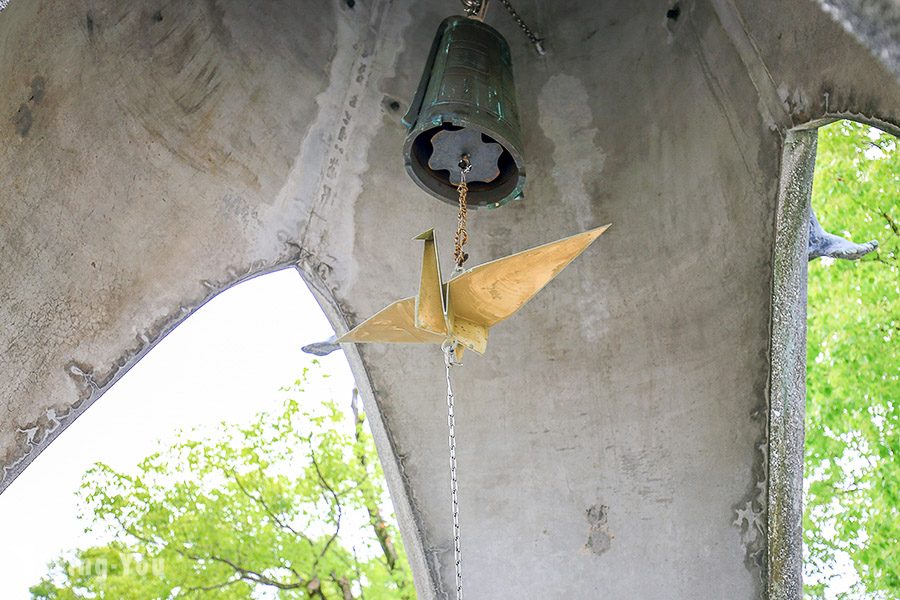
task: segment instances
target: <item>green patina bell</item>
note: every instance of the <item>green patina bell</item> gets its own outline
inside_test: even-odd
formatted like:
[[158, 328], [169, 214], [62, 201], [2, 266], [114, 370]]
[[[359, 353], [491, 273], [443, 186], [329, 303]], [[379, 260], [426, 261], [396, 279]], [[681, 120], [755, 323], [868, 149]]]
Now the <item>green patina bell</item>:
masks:
[[468, 205], [495, 207], [522, 196], [525, 180], [525, 168], [522, 137], [516, 101], [509, 45], [500, 33], [481, 21], [461, 16], [451, 16], [442, 22], [437, 32], [416, 94], [404, 121], [409, 130], [403, 150], [406, 169], [415, 182], [435, 197], [455, 205], [458, 200], [457, 185], [462, 177], [460, 160], [465, 155], [471, 168], [465, 175], [468, 186]]

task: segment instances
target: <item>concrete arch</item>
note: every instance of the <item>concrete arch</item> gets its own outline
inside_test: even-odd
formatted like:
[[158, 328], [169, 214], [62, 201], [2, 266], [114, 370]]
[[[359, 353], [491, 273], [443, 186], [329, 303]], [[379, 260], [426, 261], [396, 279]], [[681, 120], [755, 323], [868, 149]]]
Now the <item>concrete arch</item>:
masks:
[[[360, 393], [400, 526], [408, 558], [415, 580], [418, 595], [426, 600], [436, 598], [435, 574], [425, 549], [425, 541], [422, 534], [425, 528], [414, 502], [413, 490], [404, 474], [401, 458], [396, 451], [390, 430], [383, 416], [378, 397], [363, 357], [355, 345], [346, 345], [343, 349]], [[350, 321], [342, 311], [338, 301], [321, 275], [321, 268], [306, 261], [299, 261], [294, 265], [316, 299], [337, 334], [349, 331], [352, 326]]]
[[[22, 460], [8, 468], [5, 474], [4, 487], [17, 477], [35, 455], [39, 454], [147, 354], [152, 351], [171, 331], [220, 294], [251, 279], [287, 269], [295, 270], [301, 277], [336, 332], [349, 331], [349, 321], [342, 312], [336, 299], [323, 278], [322, 265], [313, 264], [307, 259], [292, 260], [242, 275], [225, 286], [214, 290], [195, 306], [184, 307], [180, 315], [161, 330], [158, 336], [134, 353], [117, 369], [112, 377], [101, 385], [84, 376], [88, 395], [67, 413], [55, 415], [55, 422], [43, 434], [41, 439], [33, 443]], [[381, 413], [365, 364], [357, 349], [351, 346], [344, 350], [362, 400], [401, 529], [408, 560], [411, 564], [421, 598], [433, 598], [435, 589], [433, 573], [423, 548], [420, 520], [411, 500], [407, 481], [403, 478], [402, 468]]]

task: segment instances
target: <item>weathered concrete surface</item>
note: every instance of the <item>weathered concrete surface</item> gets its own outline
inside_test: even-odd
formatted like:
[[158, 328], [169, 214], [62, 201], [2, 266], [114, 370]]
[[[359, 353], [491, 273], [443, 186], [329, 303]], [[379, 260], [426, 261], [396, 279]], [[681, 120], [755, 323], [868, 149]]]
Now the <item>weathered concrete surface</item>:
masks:
[[[542, 3], [520, 0], [519, 9], [547, 38], [548, 56], [539, 60], [508, 18], [495, 8], [490, 18], [513, 46], [530, 179], [525, 202], [471, 216], [473, 263], [605, 223], [614, 228], [511, 322], [494, 331], [489, 358], [470, 358], [459, 375], [457, 420], [466, 590], [482, 598], [697, 598], [764, 597], [770, 575], [797, 579], [796, 560], [770, 570], [766, 509], [781, 488], [767, 489], [772, 294], [782, 141], [790, 128], [849, 115], [900, 132], [900, 91], [894, 66], [869, 40], [897, 39], [851, 35], [816, 2], [728, 0], [610, 3]], [[449, 239], [455, 211], [421, 193], [402, 171], [400, 117], [413, 91], [433, 30], [454, 3], [431, 1], [316, 2], [212, 0], [191, 3], [18, 0], [0, 14], [0, 374], [0, 462], [4, 487], [65, 426], [172, 327], [213, 294], [241, 279], [282, 266], [299, 265], [338, 329], [355, 323], [416, 284], [414, 235], [433, 224]], [[422, 598], [445, 598], [452, 575], [441, 360], [433, 349], [370, 346], [348, 352], [366, 397]]]
[[896, 76], [900, 77], [900, 36], [896, 35], [900, 27], [900, 3], [893, 0], [819, 0], [827, 12], [849, 32], [859, 39], [861, 43], [870, 49]]

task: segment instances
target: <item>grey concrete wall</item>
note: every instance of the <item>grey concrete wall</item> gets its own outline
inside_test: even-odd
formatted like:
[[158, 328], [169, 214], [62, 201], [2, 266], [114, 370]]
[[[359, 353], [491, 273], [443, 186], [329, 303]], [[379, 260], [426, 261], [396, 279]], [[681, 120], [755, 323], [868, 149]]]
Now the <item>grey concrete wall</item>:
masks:
[[[765, 596], [768, 576], [767, 510], [771, 497], [767, 465], [774, 253], [783, 139], [791, 128], [842, 116], [863, 118], [898, 132], [900, 89], [888, 55], [849, 31], [813, 1], [694, 0], [673, 5], [649, 1], [548, 3], [520, 0], [519, 9], [547, 38], [548, 55], [540, 60], [498, 6], [489, 18], [512, 43], [530, 178], [524, 202], [470, 216], [472, 264], [611, 221], [612, 230], [515, 318], [494, 330], [488, 357], [470, 357], [458, 375], [458, 440], [466, 590], [483, 598], [752, 598]], [[453, 2], [269, 2], [264, 5], [228, 0], [189, 3], [17, 0], [0, 14], [0, 261], [0, 461], [3, 487], [152, 345], [212, 295], [241, 279], [282, 266], [299, 265], [339, 330], [415, 288], [418, 247], [409, 238], [433, 224], [449, 241], [455, 211], [422, 194], [403, 173], [401, 116], [412, 93], [433, 31]], [[441, 358], [435, 349], [368, 346], [348, 352], [371, 413], [422, 598], [445, 597], [452, 575]]]

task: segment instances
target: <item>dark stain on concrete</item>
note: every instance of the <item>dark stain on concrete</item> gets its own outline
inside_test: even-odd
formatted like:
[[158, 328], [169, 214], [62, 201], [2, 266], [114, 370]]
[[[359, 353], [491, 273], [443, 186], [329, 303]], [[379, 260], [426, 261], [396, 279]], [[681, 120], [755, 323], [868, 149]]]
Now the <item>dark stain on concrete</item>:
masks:
[[18, 109], [14, 117], [14, 121], [17, 133], [22, 137], [26, 137], [30, 131], [33, 121], [32, 113], [30, 108], [27, 103], [22, 103]]
[[677, 1], [668, 11], [667, 9], [666, 15], [667, 19], [673, 21], [677, 21], [681, 14], [681, 9]]
[[608, 515], [609, 507], [601, 504], [595, 504], [588, 508], [586, 512], [586, 517], [590, 526], [586, 548], [596, 555], [600, 555], [610, 549], [611, 543], [615, 536], [610, 533], [608, 527]]
[[44, 78], [40, 76], [36, 76], [32, 79], [31, 86], [31, 96], [29, 100], [37, 104], [41, 103], [45, 95], [45, 85], [46, 83]]
[[37, 106], [43, 101], [46, 91], [46, 80], [41, 76], [35, 76], [31, 82], [31, 93], [27, 101], [21, 104], [13, 118], [16, 130], [21, 137], [26, 137], [29, 133], [33, 124], [34, 118], [32, 110], [32, 106]]

